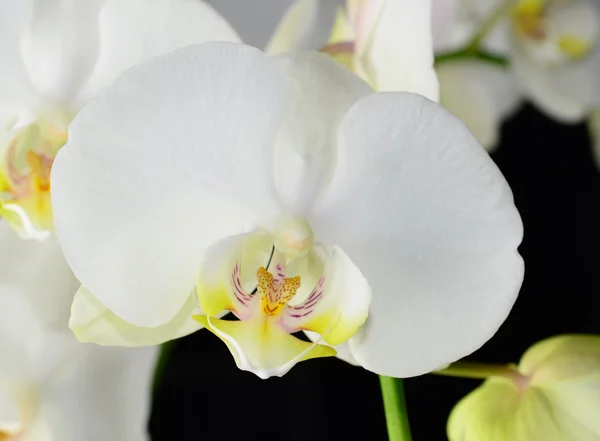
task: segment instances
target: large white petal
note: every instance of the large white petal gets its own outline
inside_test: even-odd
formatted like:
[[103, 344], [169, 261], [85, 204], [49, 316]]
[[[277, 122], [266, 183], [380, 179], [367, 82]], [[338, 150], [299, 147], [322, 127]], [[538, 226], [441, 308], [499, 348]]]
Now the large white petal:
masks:
[[311, 53], [301, 53], [276, 58], [290, 78], [286, 114], [277, 141], [274, 172], [278, 190], [282, 201], [292, 212], [303, 213], [322, 189], [324, 182], [330, 178], [331, 165], [337, 127], [348, 110], [357, 100], [371, 92], [371, 88], [346, 68], [323, 54]]
[[530, 59], [519, 51], [515, 50], [512, 54], [511, 59], [511, 66], [524, 94], [529, 97], [532, 101], [551, 117], [565, 123], [572, 123], [581, 121], [589, 110], [587, 103], [577, 99], [577, 97], [568, 92], [568, 88], [560, 88], [550, 68], [541, 65]]
[[437, 101], [439, 92], [438, 82], [433, 66], [434, 61], [431, 25], [431, 0], [387, 0], [384, 5], [378, 21], [371, 37], [371, 42], [365, 54], [369, 72], [373, 79], [377, 89], [384, 91], [405, 91], [417, 93]]
[[71, 100], [77, 93], [89, 77], [96, 63], [99, 50], [99, 13], [106, 0], [90, 0], [85, 2], [61, 0], [33, 0], [33, 11], [24, 34], [22, 47], [25, 65], [28, 73], [36, 90], [48, 100], [63, 102]]
[[109, 348], [92, 345], [79, 345], [78, 350], [71, 362], [52, 384], [46, 384], [42, 390], [40, 399], [42, 405], [40, 417], [50, 428], [53, 439], [65, 441], [143, 441], [148, 440], [147, 423], [149, 415], [150, 389], [157, 351], [155, 347], [139, 348]]
[[60, 151], [53, 168], [52, 179], [53, 203], [57, 232], [67, 259], [81, 282], [118, 316], [138, 326], [159, 326], [171, 320], [189, 297], [203, 253], [210, 245], [227, 236], [247, 231], [265, 219], [276, 219], [279, 213], [272, 176], [273, 148], [286, 103], [286, 79], [277, 63], [256, 49], [232, 43], [208, 43], [179, 50], [132, 68], [80, 113], [71, 126], [69, 143]]
[[201, 328], [201, 325], [191, 316], [204, 313], [199, 306], [196, 294], [192, 293], [179, 311], [172, 320], [165, 324], [157, 327], [140, 327], [133, 325], [118, 317], [92, 294], [89, 290], [82, 286], [77, 292], [73, 301], [69, 325], [80, 342], [90, 342], [108, 346], [142, 346], [157, 345], [189, 334]]
[[493, 162], [462, 123], [443, 108], [420, 96], [403, 93], [386, 93], [364, 98], [352, 108], [340, 128], [336, 172], [325, 196], [315, 208], [311, 222], [315, 230], [315, 240], [338, 244], [360, 269], [372, 288], [373, 298], [367, 322], [350, 341], [353, 356], [365, 367], [380, 374], [401, 377], [419, 375], [461, 358], [479, 347], [493, 335], [512, 307], [523, 278], [523, 261], [516, 251], [522, 237], [522, 224], [507, 183]]
[[185, 46], [212, 41], [240, 41], [239, 37], [230, 25], [206, 2], [199, 0], [109, 0], [99, 16], [100, 42], [100, 51], [98, 60], [93, 73], [81, 95], [82, 100], [94, 96], [98, 91], [107, 86], [123, 71], [136, 64]]
[[503, 119], [515, 111], [520, 101], [520, 96], [517, 85], [510, 73], [502, 67], [481, 61], [470, 59], [444, 62], [438, 65], [436, 69], [440, 83], [440, 103], [463, 121], [480, 142], [489, 151], [493, 151], [500, 140], [500, 126]]

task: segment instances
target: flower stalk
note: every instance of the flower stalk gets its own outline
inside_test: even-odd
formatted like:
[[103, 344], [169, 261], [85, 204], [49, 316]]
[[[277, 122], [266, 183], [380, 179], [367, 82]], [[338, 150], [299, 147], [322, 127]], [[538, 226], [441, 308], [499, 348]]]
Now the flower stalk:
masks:
[[467, 361], [462, 361], [451, 364], [444, 369], [432, 372], [433, 374], [456, 377], [462, 378], [483, 379], [491, 377], [499, 377], [509, 379], [519, 385], [526, 385], [528, 378], [517, 370], [515, 366], [511, 365], [500, 365]]
[[410, 429], [404, 393], [403, 383], [402, 379], [384, 376], [379, 377], [383, 401], [389, 441], [411, 441]]
[[512, 0], [506, 0], [498, 5], [498, 6], [485, 20], [471, 39], [466, 46], [466, 53], [475, 53], [479, 52], [482, 42], [496, 26], [498, 22], [508, 15], [514, 3]]

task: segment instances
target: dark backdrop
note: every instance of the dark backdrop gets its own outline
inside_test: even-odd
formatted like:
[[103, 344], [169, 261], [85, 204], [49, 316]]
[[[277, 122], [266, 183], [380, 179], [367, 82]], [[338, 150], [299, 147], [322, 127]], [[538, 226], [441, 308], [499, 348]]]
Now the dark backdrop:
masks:
[[[600, 333], [599, 283], [600, 213], [596, 208], [600, 202], [600, 175], [593, 162], [586, 125], [560, 126], [528, 106], [503, 126], [503, 144], [493, 156], [511, 186], [525, 226], [525, 238], [520, 249], [526, 264], [525, 280], [519, 298], [508, 319], [494, 338], [468, 358], [490, 362], [517, 362], [524, 350], [536, 341], [556, 334], [577, 332]], [[238, 371], [224, 343], [205, 330], [176, 342], [161, 384], [156, 391], [150, 425], [153, 441], [198, 441], [212, 438], [281, 441], [357, 439], [387, 440], [377, 375], [332, 358], [300, 363], [282, 379], [261, 380], [249, 373]], [[408, 406], [414, 441], [444, 441], [446, 420], [453, 405], [480, 382], [427, 375], [406, 380]]]

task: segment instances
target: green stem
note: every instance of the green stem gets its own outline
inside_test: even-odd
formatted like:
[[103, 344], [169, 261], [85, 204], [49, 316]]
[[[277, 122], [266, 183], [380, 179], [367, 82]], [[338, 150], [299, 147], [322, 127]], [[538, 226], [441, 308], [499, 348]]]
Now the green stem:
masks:
[[466, 52], [475, 53], [479, 51], [482, 42], [493, 29], [501, 19], [505, 17], [510, 11], [513, 6], [514, 2], [513, 0], [505, 0], [504, 2], [500, 3], [496, 9], [490, 14], [470, 40], [466, 46]]
[[406, 407], [403, 384], [401, 379], [383, 376], [379, 376], [380, 384], [384, 406], [389, 441], [411, 441], [410, 429]]
[[172, 340], [164, 343], [160, 346], [158, 359], [155, 367], [152, 387], [154, 395], [157, 391], [163, 378], [165, 369], [176, 343], [176, 340]]
[[508, 66], [508, 59], [505, 57], [483, 51], [471, 52], [464, 49], [459, 50], [436, 55], [435, 60], [435, 64], [436, 66], [442, 63], [455, 60], [476, 59], [502, 67]]
[[442, 370], [431, 372], [434, 374], [463, 378], [484, 379], [491, 377], [500, 377], [509, 379], [518, 384], [526, 384], [528, 379], [522, 374], [512, 365], [499, 365], [465, 361], [461, 361], [453, 364]]

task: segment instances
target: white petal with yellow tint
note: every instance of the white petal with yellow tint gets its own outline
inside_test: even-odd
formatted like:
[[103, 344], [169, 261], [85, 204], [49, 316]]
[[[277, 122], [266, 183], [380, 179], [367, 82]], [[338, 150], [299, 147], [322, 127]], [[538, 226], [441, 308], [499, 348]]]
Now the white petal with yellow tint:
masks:
[[[360, 366], [360, 365], [353, 356], [350, 348], [348, 343], [347, 342], [340, 344], [333, 347], [337, 353], [336, 357], [346, 362], [355, 366]], [[314, 342], [321, 341], [322, 339], [321, 335], [315, 332], [309, 331], [303, 331], [309, 339]], [[327, 344], [324, 340], [320, 344]]]
[[443, 62], [436, 66], [436, 70], [440, 83], [440, 103], [449, 110], [463, 122], [489, 152], [494, 150], [500, 140], [500, 129], [503, 119], [515, 111], [520, 101], [520, 96], [516, 82], [505, 68], [481, 61], [472, 59]]
[[439, 86], [433, 66], [434, 61], [431, 25], [431, 0], [387, 0], [384, 5], [370, 37], [364, 56], [365, 67], [377, 90], [386, 91], [406, 91], [421, 94], [437, 102], [439, 93]]
[[69, 143], [60, 151], [52, 170], [52, 193], [56, 228], [63, 250], [77, 277], [104, 304], [120, 317], [137, 326], [153, 327], [167, 324], [181, 309], [195, 285], [199, 266], [207, 249], [221, 239], [248, 231], [279, 216], [279, 207], [271, 173], [273, 150], [286, 104], [286, 78], [278, 63], [254, 48], [231, 43], [207, 43], [179, 50], [134, 67], [118, 79], [113, 86], [81, 111], [71, 126]]
[[215, 319], [205, 316], [194, 316], [197, 320], [226, 343], [235, 360], [237, 367], [242, 370], [249, 371], [264, 379], [274, 376], [282, 376], [286, 373], [298, 362], [314, 358], [332, 356], [336, 355], [335, 350], [329, 346], [306, 342], [298, 339], [287, 332], [281, 327], [271, 322], [269, 317], [259, 316], [249, 320], [241, 321], [231, 321]]
[[256, 232], [231, 237], [218, 242], [208, 249], [200, 266], [197, 283], [197, 293], [203, 313], [211, 317], [218, 317], [223, 310], [234, 311], [238, 317], [245, 317], [252, 314], [248, 309], [249, 292], [253, 291], [256, 286], [256, 270], [262, 266], [266, 267], [271, 260], [273, 249], [273, 241], [271, 236], [265, 233]]
[[540, 388], [556, 408], [554, 415], [565, 433], [571, 433], [571, 439], [594, 440], [600, 438], [600, 421], [597, 417], [600, 404], [600, 397], [598, 393], [600, 386], [600, 337], [596, 335], [562, 335], [539, 342], [526, 351], [519, 364], [519, 372], [531, 376], [531, 386]]
[[201, 328], [198, 322], [192, 319], [193, 315], [203, 313], [200, 307], [195, 293], [191, 293], [188, 299], [171, 321], [158, 327], [139, 327], [131, 324], [120, 318], [104, 305], [88, 290], [82, 286], [77, 292], [73, 301], [69, 325], [80, 342], [90, 342], [106, 346], [140, 346], [157, 345], [190, 334]]
[[325, 262], [323, 275], [311, 294], [302, 303], [287, 307], [283, 312], [282, 323], [289, 332], [296, 332], [300, 330], [314, 331], [321, 335], [324, 341], [330, 345], [334, 346], [345, 342], [354, 335], [367, 318], [371, 301], [371, 290], [368, 282], [350, 259], [341, 249], [334, 247]]
[[239, 36], [226, 20], [219, 15], [208, 2], [196, 0], [108, 0], [99, 17], [100, 49], [94, 71], [81, 95], [80, 101], [93, 97], [102, 89], [111, 84], [116, 77], [130, 67], [152, 58], [189, 45], [213, 41], [240, 41]]
[[32, 0], [33, 12], [23, 35], [22, 46], [23, 59], [29, 76], [37, 92], [48, 101], [67, 102], [74, 98], [91, 74], [96, 63], [100, 48], [99, 14], [106, 0], [91, 0], [84, 2], [57, 0]]
[[265, 47], [265, 52], [272, 55], [281, 54], [295, 51], [312, 49], [309, 45], [311, 41], [311, 37], [318, 23], [319, 13], [319, 0], [296, 0], [285, 13]]
[[447, 433], [450, 441], [495, 441], [500, 440], [523, 441], [565, 441], [574, 439], [561, 437], [561, 430], [554, 417], [552, 404], [548, 400], [544, 393], [534, 388], [529, 388], [521, 392], [512, 381], [504, 378], [491, 378], [476, 390], [460, 401], [453, 410], [448, 421]]
[[353, 355], [366, 368], [380, 374], [398, 377], [420, 375], [463, 357], [478, 348], [494, 334], [512, 307], [523, 279], [523, 261], [516, 250], [522, 238], [522, 224], [508, 184], [489, 156], [463, 124], [441, 106], [417, 95], [405, 93], [382, 93], [363, 98], [351, 109], [339, 128], [336, 171], [328, 188], [308, 217], [317, 238], [322, 237], [341, 248], [358, 268], [369, 284], [373, 297], [367, 320], [350, 342]]

